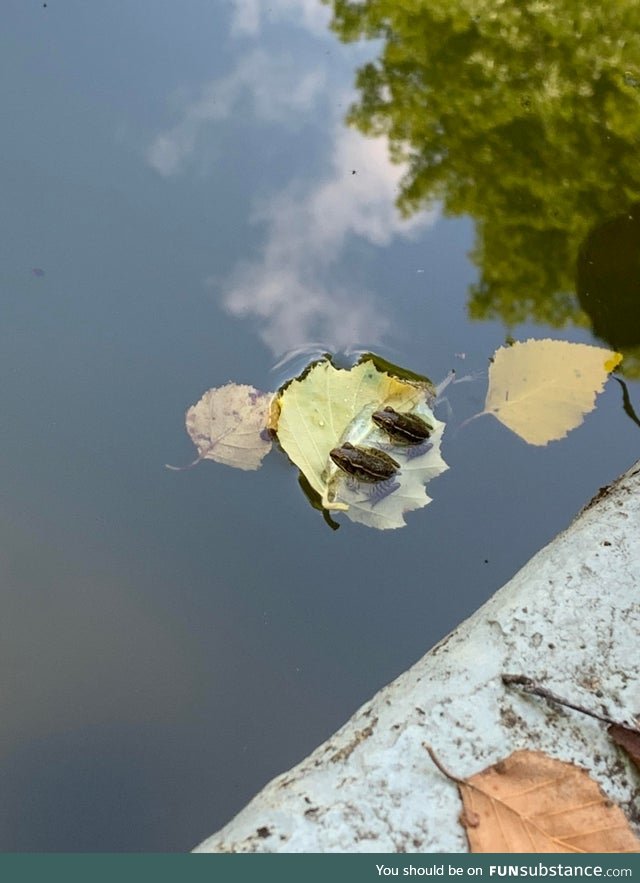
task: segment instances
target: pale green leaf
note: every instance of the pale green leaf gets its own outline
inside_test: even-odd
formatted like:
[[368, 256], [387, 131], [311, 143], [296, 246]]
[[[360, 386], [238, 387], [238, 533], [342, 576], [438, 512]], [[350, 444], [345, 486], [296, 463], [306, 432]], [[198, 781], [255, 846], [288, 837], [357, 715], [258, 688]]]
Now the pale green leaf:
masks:
[[[427, 481], [447, 468], [439, 453], [440, 436], [445, 425], [435, 419], [429, 405], [432, 398], [432, 387], [428, 384], [403, 381], [380, 370], [370, 361], [365, 361], [348, 370], [336, 368], [327, 360], [314, 365], [301, 379], [292, 381], [284, 390], [277, 401], [279, 412], [274, 423], [281, 446], [319, 496], [325, 509], [346, 511], [349, 518], [380, 529], [400, 527], [404, 524], [403, 513], [426, 505], [430, 500], [423, 487]], [[348, 441], [355, 445], [375, 446], [387, 451], [401, 464], [401, 469], [388, 485], [384, 483], [365, 484], [356, 482], [340, 470], [330, 459], [330, 451]], [[401, 412], [411, 411], [424, 417], [434, 428], [428, 450], [396, 445], [371, 420], [373, 412], [388, 405]]]

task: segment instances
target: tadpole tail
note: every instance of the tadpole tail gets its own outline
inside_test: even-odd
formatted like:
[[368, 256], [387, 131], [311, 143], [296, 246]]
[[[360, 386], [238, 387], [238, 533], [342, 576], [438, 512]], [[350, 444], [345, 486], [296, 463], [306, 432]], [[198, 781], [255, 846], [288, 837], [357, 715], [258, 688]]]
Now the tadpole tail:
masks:
[[199, 456], [195, 460], [190, 463], [183, 466], [176, 466], [169, 464], [164, 464], [166, 468], [172, 471], [185, 471], [192, 468], [198, 464], [203, 458]]

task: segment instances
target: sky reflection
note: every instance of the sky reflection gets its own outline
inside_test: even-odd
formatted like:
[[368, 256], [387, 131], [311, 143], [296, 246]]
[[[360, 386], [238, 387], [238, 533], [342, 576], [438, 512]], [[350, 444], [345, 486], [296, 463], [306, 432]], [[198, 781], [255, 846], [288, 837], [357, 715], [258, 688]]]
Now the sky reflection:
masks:
[[[279, 56], [256, 46], [250, 49], [229, 73], [202, 86], [197, 97], [184, 101], [177, 124], [156, 135], [145, 154], [148, 164], [164, 177], [193, 173], [203, 153], [214, 148], [204, 135], [208, 128], [226, 119], [242, 105], [265, 130], [274, 123], [296, 125], [310, 124], [319, 113], [330, 121], [316, 136], [327, 141], [316, 179], [302, 178], [293, 167], [287, 184], [271, 194], [254, 197], [250, 221], [264, 230], [256, 256], [240, 259], [228, 273], [211, 273], [204, 281], [230, 315], [253, 320], [263, 341], [276, 356], [320, 338], [330, 350], [346, 349], [361, 341], [376, 346], [391, 324], [384, 307], [358, 278], [362, 253], [352, 256], [358, 245], [389, 246], [396, 238], [413, 239], [438, 219], [436, 209], [403, 220], [394, 206], [404, 168], [389, 161], [387, 139], [366, 137], [344, 125], [344, 112], [355, 95], [350, 89], [351, 67], [345, 67], [340, 86], [336, 87], [336, 61], [326, 53]], [[273, 15], [318, 37], [327, 36], [328, 11], [314, 3], [284, 1], [270, 6]], [[238, 0], [230, 27], [232, 35], [242, 34], [251, 44], [263, 32], [259, 4]]]

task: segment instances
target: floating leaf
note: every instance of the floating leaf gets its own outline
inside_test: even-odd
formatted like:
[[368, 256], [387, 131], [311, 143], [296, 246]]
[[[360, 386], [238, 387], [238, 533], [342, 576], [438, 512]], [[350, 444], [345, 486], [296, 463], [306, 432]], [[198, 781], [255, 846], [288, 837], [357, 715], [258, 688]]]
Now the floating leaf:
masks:
[[581, 424], [585, 415], [594, 409], [596, 395], [602, 390], [608, 374], [623, 360], [620, 354], [599, 347], [546, 339], [516, 342], [511, 346], [498, 348], [489, 371], [489, 385], [484, 412], [492, 414], [506, 426], [530, 444], [545, 445], [550, 441], [562, 438], [570, 431]]
[[255, 470], [259, 468], [262, 460], [271, 449], [271, 443], [266, 428], [268, 414], [273, 393], [266, 393], [247, 385], [229, 383], [224, 386], [208, 390], [197, 403], [187, 410], [185, 422], [187, 431], [198, 451], [199, 456], [194, 463], [207, 459], [245, 470]]
[[521, 750], [466, 780], [458, 779], [445, 770], [430, 751], [432, 757], [442, 772], [458, 784], [464, 806], [464, 812], [461, 819], [466, 831], [471, 851], [477, 853], [497, 852], [506, 853], [632, 853], [640, 851], [640, 841], [633, 833], [621, 809], [612, 803], [585, 771], [574, 764], [553, 759], [541, 752]]
[[[389, 453], [400, 465], [400, 471], [388, 482], [371, 487], [361, 483], [352, 483], [333, 463], [327, 471], [327, 487], [323, 499], [327, 508], [334, 508], [338, 502], [348, 506], [347, 515], [351, 520], [379, 529], [391, 529], [401, 527], [405, 524], [403, 514], [425, 506], [431, 501], [424, 488], [427, 483], [448, 468], [440, 453], [440, 445], [445, 424], [437, 420], [426, 401], [418, 401], [410, 411], [428, 422], [433, 429], [427, 442], [416, 447], [391, 444], [384, 432], [372, 423], [371, 414], [378, 409], [376, 404], [367, 405], [356, 420], [352, 421], [347, 431], [347, 438], [351, 443], [377, 447]], [[396, 410], [404, 410], [396, 401]]]
[[330, 462], [329, 455], [331, 449], [347, 439], [346, 429], [368, 404], [374, 411], [378, 403], [395, 401], [408, 393], [415, 402], [421, 396], [416, 388], [379, 371], [369, 362], [360, 363], [349, 370], [335, 368], [329, 360], [323, 360], [312, 367], [303, 377], [288, 384], [278, 399], [279, 413], [276, 430], [280, 443], [291, 460], [303, 473], [315, 491], [322, 496], [326, 488], [326, 471]]
[[[381, 529], [400, 527], [405, 524], [402, 514], [430, 503], [423, 484], [447, 468], [439, 453], [440, 440], [444, 425], [434, 417], [430, 407], [433, 387], [429, 383], [404, 381], [378, 369], [369, 358], [348, 370], [335, 368], [329, 360], [320, 361], [298, 380], [292, 381], [282, 392], [272, 413], [272, 421], [283, 449], [321, 499], [325, 509], [346, 511], [350, 519]], [[388, 481], [371, 485], [355, 482], [343, 473], [330, 459], [330, 450], [347, 442], [356, 445], [365, 445], [387, 451], [400, 465], [399, 473]], [[395, 445], [371, 420], [373, 412], [388, 405], [400, 412], [412, 411], [427, 420], [434, 429], [427, 444], [418, 447]]]

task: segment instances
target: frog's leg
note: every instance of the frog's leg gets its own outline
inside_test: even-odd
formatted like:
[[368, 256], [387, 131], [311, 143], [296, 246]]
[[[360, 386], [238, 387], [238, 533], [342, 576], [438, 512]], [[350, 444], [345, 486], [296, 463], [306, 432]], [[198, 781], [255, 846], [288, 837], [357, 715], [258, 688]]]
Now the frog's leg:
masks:
[[432, 442], [428, 439], [426, 439], [418, 444], [403, 444], [396, 441], [382, 442], [377, 442], [377, 447], [393, 456], [403, 458], [408, 461], [427, 453], [433, 446]]
[[396, 479], [394, 475], [388, 479], [370, 484], [366, 484], [358, 481], [352, 477], [353, 485], [350, 484], [351, 489], [355, 491], [361, 490], [365, 493], [364, 497], [356, 502], [361, 503], [370, 503], [372, 508], [392, 494], [402, 485]]
[[423, 455], [433, 448], [433, 443], [427, 439], [418, 445], [409, 445], [402, 449], [402, 453], [405, 455], [407, 462], [415, 458]]

